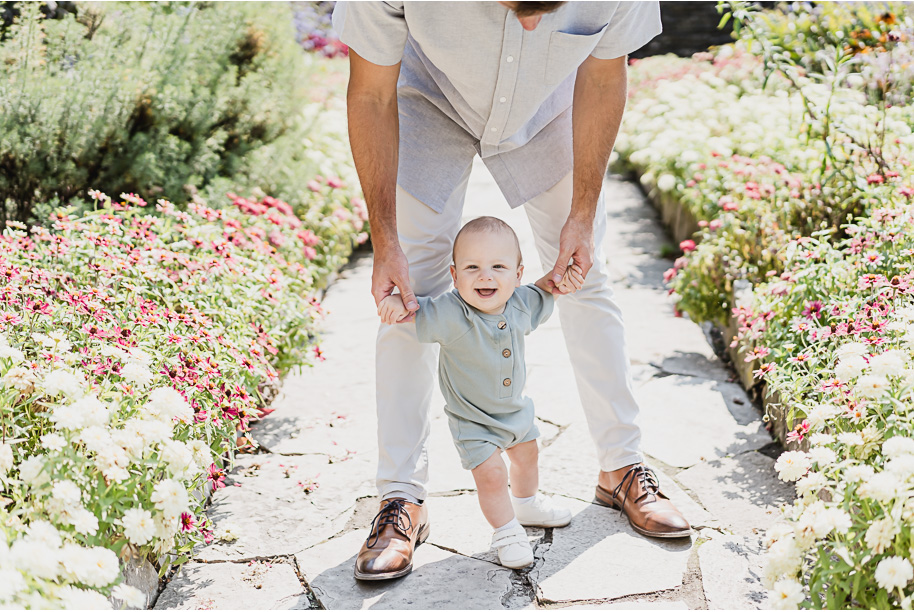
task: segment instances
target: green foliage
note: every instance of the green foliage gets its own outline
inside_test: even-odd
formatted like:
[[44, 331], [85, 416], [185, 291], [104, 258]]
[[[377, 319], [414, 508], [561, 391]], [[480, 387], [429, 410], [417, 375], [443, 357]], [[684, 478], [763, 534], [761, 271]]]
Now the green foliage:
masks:
[[[94, 187], [114, 193], [136, 192], [184, 203], [190, 198], [190, 185], [202, 189], [221, 178], [248, 177], [250, 161], [264, 158], [263, 149], [304, 134], [301, 113], [309, 100], [302, 80], [315, 60], [306, 56], [296, 44], [288, 5], [281, 3], [128, 3], [78, 4], [78, 15], [45, 20], [37, 3], [20, 3], [21, 14], [7, 30], [0, 46], [0, 200], [5, 218], [34, 222], [36, 201], [67, 203]], [[298, 176], [313, 173], [315, 165], [294, 157], [287, 148], [270, 152], [281, 155], [277, 168]], [[283, 182], [281, 174], [256, 176], [272, 187]]]

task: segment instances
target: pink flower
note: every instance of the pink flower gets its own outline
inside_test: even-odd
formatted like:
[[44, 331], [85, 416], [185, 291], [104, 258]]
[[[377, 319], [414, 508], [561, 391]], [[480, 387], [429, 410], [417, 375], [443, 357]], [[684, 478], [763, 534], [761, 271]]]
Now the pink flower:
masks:
[[878, 174], [873, 173], [867, 177], [867, 184], [882, 184], [884, 181], [884, 177]]
[[317, 255], [317, 251], [312, 247], [307, 245], [303, 247], [303, 254], [308, 260], [312, 260], [316, 259]]
[[320, 192], [321, 190], [321, 186], [316, 180], [312, 180], [307, 183], [307, 188], [313, 192]]
[[340, 188], [344, 185], [342, 181], [337, 177], [332, 177], [327, 179], [327, 184], [332, 188]]
[[721, 227], [722, 227], [723, 223], [722, 221], [718, 219], [713, 219], [715, 220], [711, 220], [708, 226], [711, 231], [715, 231]]
[[184, 532], [188, 532], [193, 530], [196, 523], [194, 516], [187, 512], [183, 512], [180, 516], [180, 520], [181, 530]]
[[683, 241], [679, 245], [680, 249], [685, 253], [695, 250], [696, 244], [694, 240], [688, 239]]
[[766, 375], [774, 371], [775, 367], [776, 367], [774, 363], [770, 363], [762, 364], [759, 369], [755, 370], [753, 373], [754, 377], [760, 379]]
[[316, 246], [320, 242], [320, 238], [310, 229], [305, 229], [297, 232], [297, 237], [303, 242], [305, 246]]
[[221, 468], [217, 467], [213, 462], [207, 469], [207, 480], [211, 482], [214, 490], [225, 487], [225, 471]]

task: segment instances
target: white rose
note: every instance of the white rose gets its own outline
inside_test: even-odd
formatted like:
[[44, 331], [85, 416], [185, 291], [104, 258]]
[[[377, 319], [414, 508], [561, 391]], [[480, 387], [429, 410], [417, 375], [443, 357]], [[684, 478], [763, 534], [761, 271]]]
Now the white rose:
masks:
[[152, 382], [154, 375], [149, 369], [142, 365], [132, 362], [126, 364], [121, 370], [120, 375], [129, 382], [140, 388], [144, 388]]
[[186, 487], [181, 483], [175, 480], [169, 479], [164, 479], [155, 485], [151, 499], [158, 509], [166, 514], [170, 514], [178, 515], [187, 510], [189, 499]]
[[811, 472], [799, 479], [796, 483], [796, 487], [797, 493], [801, 496], [811, 495], [815, 496], [826, 484], [827, 480], [824, 475], [817, 472]]
[[847, 382], [861, 375], [868, 365], [865, 359], [860, 356], [848, 356], [840, 360], [834, 368], [835, 375], [840, 381]]
[[161, 460], [165, 462], [171, 475], [177, 478], [185, 478], [192, 475], [195, 466], [193, 453], [185, 444], [179, 441], [168, 440], [162, 443], [160, 456]]
[[863, 437], [861, 433], [857, 432], [844, 432], [837, 435], [837, 441], [842, 444], [853, 447], [854, 446], [859, 446], [863, 444]]
[[174, 433], [173, 426], [171, 423], [153, 419], [146, 419], [141, 422], [142, 429], [138, 432], [147, 445], [153, 444], [171, 439]]
[[30, 368], [19, 366], [15, 366], [6, 372], [3, 379], [5, 386], [13, 388], [24, 393], [30, 393], [37, 382], [37, 378]]
[[190, 406], [181, 394], [171, 387], [162, 387], [152, 390], [149, 394], [149, 400], [145, 407], [150, 415], [155, 417], [176, 418], [184, 422], [189, 422], [193, 416], [193, 412]]
[[85, 445], [87, 450], [97, 453], [103, 453], [107, 448], [113, 444], [110, 433], [105, 428], [98, 426], [90, 426], [83, 430], [79, 435], [80, 441]]
[[42, 447], [50, 451], [61, 451], [67, 443], [66, 439], [61, 435], [52, 432], [41, 436], [40, 440]]
[[875, 375], [882, 376], [896, 376], [901, 374], [905, 368], [907, 360], [903, 352], [896, 350], [889, 350], [881, 354], [872, 357], [869, 362], [870, 372]]
[[903, 455], [914, 455], [914, 439], [903, 436], [895, 436], [888, 439], [883, 443], [882, 448], [883, 454], [889, 458], [894, 458]]
[[820, 446], [811, 448], [808, 454], [810, 460], [816, 463], [820, 468], [834, 464], [837, 458], [834, 450], [824, 446]]
[[894, 556], [881, 560], [876, 568], [875, 577], [878, 585], [890, 592], [906, 587], [914, 576], [914, 568], [908, 560], [899, 556]]
[[119, 522], [124, 529], [124, 534], [131, 543], [140, 546], [144, 545], [150, 541], [155, 533], [155, 526], [152, 515], [149, 511], [139, 508], [132, 508], [125, 511], [123, 517]]
[[830, 404], [819, 404], [811, 409], [808, 414], [807, 419], [812, 429], [819, 429], [825, 426], [837, 413], [837, 408]]
[[42, 382], [42, 387], [49, 396], [65, 395], [72, 398], [79, 397], [82, 393], [82, 386], [79, 380], [71, 373], [65, 370], [58, 369], [51, 372], [45, 376]]
[[73, 430], [82, 428], [86, 423], [85, 415], [76, 404], [63, 404], [54, 406], [50, 419], [55, 425], [56, 429], [69, 429]]
[[110, 416], [110, 407], [106, 404], [102, 402], [95, 396], [87, 396], [78, 400], [73, 404], [84, 416], [86, 425], [95, 425], [99, 426], [108, 424]]
[[811, 446], [820, 446], [830, 444], [834, 442], [835, 438], [833, 435], [820, 432], [810, 434], [809, 438]]
[[81, 503], [81, 491], [75, 483], [69, 480], [61, 480], [56, 482], [52, 485], [51, 496], [65, 505], [73, 505]]
[[99, 588], [107, 586], [117, 579], [120, 574], [119, 562], [117, 556], [113, 551], [103, 547], [94, 547], [88, 550], [88, 561], [86, 569], [81, 581], [85, 584], [91, 587]]
[[784, 578], [776, 582], [773, 590], [769, 591], [768, 595], [770, 603], [774, 609], [796, 609], [806, 598], [805, 593], [801, 584], [793, 579]]
[[898, 495], [902, 488], [902, 484], [896, 475], [886, 471], [884, 471], [874, 475], [862, 484], [858, 490], [861, 495], [886, 503], [893, 501]]
[[70, 523], [78, 533], [85, 535], [96, 535], [98, 528], [98, 518], [91, 512], [82, 506], [68, 511]]
[[889, 382], [887, 378], [883, 376], [870, 375], [866, 375], [860, 377], [857, 381], [855, 387], [864, 397], [871, 398], [879, 398], [887, 392], [889, 387]]
[[846, 533], [852, 525], [852, 520], [849, 514], [840, 508], [828, 508], [818, 514], [813, 524], [814, 531], [817, 538], [825, 538], [833, 529], [839, 533]]
[[138, 419], [132, 419], [125, 424], [125, 429], [113, 431], [111, 435], [113, 443], [124, 449], [129, 456], [136, 460], [140, 459], [145, 455], [146, 444], [145, 440], [139, 433], [138, 427], [145, 423]]
[[135, 609], [147, 609], [147, 600], [146, 596], [143, 592], [136, 588], [126, 584], [118, 584], [112, 591], [112, 597], [123, 602], [125, 607]]
[[780, 479], [784, 481], [795, 481], [804, 475], [811, 465], [807, 454], [801, 451], [787, 451], [780, 455], [775, 464], [775, 469]]
[[874, 475], [874, 470], [871, 466], [864, 464], [859, 464], [849, 467], [845, 472], [845, 479], [849, 482], [854, 482], [865, 481]]
[[45, 460], [42, 456], [34, 455], [26, 459], [19, 464], [19, 470], [20, 478], [27, 484], [33, 487], [40, 486], [49, 480], [48, 474], [43, 471]]

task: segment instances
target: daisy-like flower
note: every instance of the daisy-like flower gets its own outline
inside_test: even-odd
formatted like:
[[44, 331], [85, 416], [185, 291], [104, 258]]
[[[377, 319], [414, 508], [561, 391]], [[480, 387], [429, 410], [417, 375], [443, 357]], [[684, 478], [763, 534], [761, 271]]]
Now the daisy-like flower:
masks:
[[810, 460], [806, 453], [801, 451], [788, 451], [781, 454], [774, 465], [780, 479], [786, 482], [796, 481], [806, 473], [810, 466]]
[[186, 532], [193, 531], [196, 524], [194, 516], [187, 512], [183, 512], [180, 516], [180, 521], [181, 531]]
[[776, 582], [773, 590], [769, 591], [769, 602], [774, 609], [786, 609], [784, 610], [796, 609], [805, 599], [805, 593], [801, 584], [795, 580], [784, 578]]
[[155, 524], [152, 516], [150, 512], [144, 509], [138, 508], [132, 508], [125, 511], [123, 517], [119, 522], [124, 529], [124, 534], [131, 543], [140, 546], [144, 545], [149, 542], [155, 532]]
[[112, 589], [112, 597], [121, 601], [126, 607], [134, 609], [147, 609], [147, 599], [145, 593], [134, 587], [123, 583], [116, 586]]
[[902, 557], [892, 556], [879, 562], [876, 568], [875, 577], [878, 585], [890, 592], [896, 589], [904, 588], [914, 577], [914, 568], [908, 560]]

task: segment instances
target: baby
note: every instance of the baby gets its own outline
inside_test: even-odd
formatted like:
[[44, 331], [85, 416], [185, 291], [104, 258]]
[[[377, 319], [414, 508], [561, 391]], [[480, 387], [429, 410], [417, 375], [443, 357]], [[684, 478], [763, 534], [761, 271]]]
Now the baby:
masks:
[[[511, 227], [494, 217], [481, 217], [466, 224], [455, 237], [451, 273], [456, 289], [433, 299], [420, 297], [415, 322], [419, 342], [440, 344], [439, 379], [452, 436], [464, 467], [472, 471], [482, 512], [495, 531], [492, 542], [504, 567], [521, 568], [534, 562], [533, 552], [523, 526], [560, 527], [571, 522], [570, 510], [553, 506], [550, 499], [538, 494], [538, 430], [535, 424], [533, 402], [522, 394], [525, 381], [524, 336], [545, 321], [553, 312], [554, 300], [546, 276], [529, 285], [521, 285], [523, 268], [518, 240]], [[382, 299], [378, 312], [383, 322], [391, 325], [410, 316], [399, 294]], [[558, 288], [563, 292], [582, 287], [583, 279], [580, 267], [570, 266]], [[509, 495], [509, 474], [500, 453], [503, 449], [511, 459]]]

